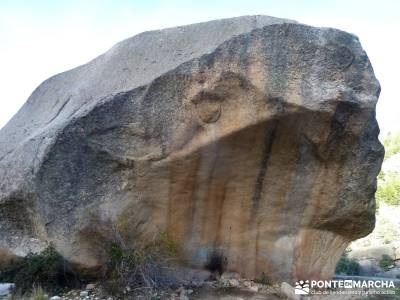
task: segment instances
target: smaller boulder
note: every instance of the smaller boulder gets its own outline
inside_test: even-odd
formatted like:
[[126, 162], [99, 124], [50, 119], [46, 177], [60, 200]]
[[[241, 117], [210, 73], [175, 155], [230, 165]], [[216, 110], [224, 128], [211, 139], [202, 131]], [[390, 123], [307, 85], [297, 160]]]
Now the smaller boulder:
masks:
[[379, 273], [378, 275], [382, 277], [386, 277], [390, 278], [399, 279], [400, 277], [400, 267], [394, 267], [389, 270], [385, 272]]
[[360, 275], [367, 276], [373, 276], [378, 273], [382, 272], [382, 270], [379, 266], [377, 260], [373, 259], [363, 259], [359, 261], [358, 262], [360, 266]]
[[6, 296], [10, 294], [12, 289], [13, 289], [15, 285], [12, 283], [0, 283], [0, 296]]
[[81, 291], [80, 293], [80, 297], [84, 297], [83, 298], [88, 296], [89, 292], [87, 291]]
[[91, 283], [89, 284], [87, 284], [85, 290], [90, 291], [95, 289], [96, 285], [97, 284]]
[[238, 280], [234, 278], [230, 279], [228, 281], [228, 286], [231, 287], [239, 287], [240, 285], [240, 284], [239, 280]]
[[251, 286], [247, 288], [252, 292], [258, 292], [259, 290], [260, 289], [256, 286]]
[[295, 294], [295, 288], [293, 287], [289, 284], [285, 282], [282, 282], [280, 289], [282, 294], [288, 298], [290, 300], [301, 300], [301, 296]]

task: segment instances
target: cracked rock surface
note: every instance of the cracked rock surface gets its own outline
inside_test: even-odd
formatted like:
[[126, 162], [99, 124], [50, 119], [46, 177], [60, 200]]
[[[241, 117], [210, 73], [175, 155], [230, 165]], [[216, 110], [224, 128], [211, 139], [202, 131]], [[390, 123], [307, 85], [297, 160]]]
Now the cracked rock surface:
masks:
[[21, 109], [0, 132], [0, 263], [32, 251], [40, 251], [51, 241], [65, 258], [84, 269], [96, 268], [104, 263], [104, 250], [96, 239], [96, 230], [104, 230], [98, 224], [111, 224], [129, 241], [134, 237], [146, 242], [160, 232], [167, 232], [177, 246], [184, 263], [201, 269], [220, 256], [226, 269], [252, 279], [267, 273], [270, 279], [291, 281], [298, 278], [330, 278], [339, 257], [350, 241], [367, 235], [374, 227], [376, 177], [383, 159], [383, 148], [377, 139], [379, 131], [374, 115], [380, 87], [367, 56], [356, 36], [336, 29], [311, 27], [287, 20], [263, 16], [247, 16], [142, 33], [117, 44], [107, 52], [87, 64], [51, 77], [36, 89]]

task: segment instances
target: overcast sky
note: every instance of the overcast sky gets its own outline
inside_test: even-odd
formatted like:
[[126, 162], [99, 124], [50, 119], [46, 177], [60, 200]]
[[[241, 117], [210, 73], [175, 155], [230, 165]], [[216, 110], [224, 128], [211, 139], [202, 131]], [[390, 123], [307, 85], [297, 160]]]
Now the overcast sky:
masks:
[[400, 71], [400, 1], [392, 0], [269, 0], [247, 0], [243, 1], [227, 0], [202, 0], [198, 1], [182, 0], [136, 1], [132, 0], [0, 0], [0, 87], [1, 91], [0, 106], [0, 129], [15, 114], [36, 87], [47, 78], [55, 74], [85, 63], [104, 52], [117, 42], [143, 31], [216, 19], [243, 15], [262, 14], [293, 19], [310, 25], [334, 27], [357, 34], [369, 56], [382, 87], [381, 97], [378, 103], [377, 115], [381, 128], [385, 131], [400, 130], [400, 108], [396, 86], [400, 83], [397, 75]]

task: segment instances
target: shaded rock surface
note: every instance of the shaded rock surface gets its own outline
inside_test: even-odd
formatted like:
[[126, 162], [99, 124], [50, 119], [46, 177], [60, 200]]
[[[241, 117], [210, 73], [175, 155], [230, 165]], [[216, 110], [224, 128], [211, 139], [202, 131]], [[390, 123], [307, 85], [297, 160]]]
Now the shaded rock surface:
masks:
[[[216, 261], [226, 269], [250, 278], [268, 274], [271, 280], [330, 277], [340, 256], [350, 241], [368, 234], [374, 227], [374, 191], [384, 151], [377, 138], [379, 130], [375, 118], [375, 107], [380, 89], [367, 56], [355, 36], [335, 29], [310, 27], [286, 20], [263, 16], [247, 16], [143, 33], [119, 43], [107, 52], [87, 64], [48, 79], [36, 89], [22, 108], [0, 132], [0, 251], [5, 257], [22, 256], [31, 251], [38, 251], [51, 241], [68, 260], [88, 270], [104, 264], [107, 248], [100, 238], [117, 232], [128, 242], [151, 240], [158, 232], [167, 232], [177, 246], [184, 263], [195, 267], [205, 267]], [[109, 224], [110, 232], [105, 232], [100, 224]]]

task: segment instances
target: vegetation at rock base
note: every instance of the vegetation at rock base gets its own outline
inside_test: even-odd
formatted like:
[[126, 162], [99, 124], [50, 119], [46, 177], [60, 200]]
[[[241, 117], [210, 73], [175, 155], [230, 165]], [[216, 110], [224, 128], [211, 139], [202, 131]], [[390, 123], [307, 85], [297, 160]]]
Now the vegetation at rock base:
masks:
[[49, 298], [45, 291], [39, 286], [40, 287], [34, 287], [32, 290], [31, 294], [29, 298], [31, 300], [48, 300]]
[[34, 286], [31, 291], [24, 294], [21, 294], [21, 292], [15, 292], [11, 294], [10, 294], [3, 300], [49, 300], [50, 298], [47, 292], [40, 286]]
[[88, 226], [80, 232], [84, 240], [90, 239], [90, 243], [98, 245], [99, 255], [107, 266], [101, 279], [102, 285], [106, 293], [116, 297], [124, 297], [132, 291], [136, 294], [143, 294], [148, 295], [158, 290], [165, 289], [179, 284], [177, 279], [173, 272], [178, 254], [177, 246], [167, 233], [163, 232], [156, 234], [152, 239], [147, 238], [145, 243], [137, 231], [133, 226], [127, 226], [123, 221], [117, 224], [109, 219], [102, 219], [97, 216], [92, 214], [89, 218]]
[[46, 249], [39, 253], [29, 253], [26, 257], [22, 258], [4, 270], [0, 271], [0, 282], [13, 282], [15, 285], [15, 293], [22, 294], [41, 289], [53, 292], [58, 292], [66, 287], [74, 287], [79, 285], [80, 281], [77, 276], [68, 268], [66, 263], [60, 254], [55, 249], [51, 243]]
[[[100, 280], [106, 293], [113, 296], [122, 297], [127, 293], [134, 290], [136, 294], [150, 294], [157, 290], [178, 286], [180, 282], [174, 277], [173, 265], [177, 252], [175, 244], [166, 233], [159, 233], [151, 242], [144, 245], [127, 246], [124, 240], [118, 233], [112, 240], [102, 246], [108, 250], [108, 258], [107, 269]], [[31, 253], [0, 273], [0, 281], [15, 283], [14, 299], [33, 299], [37, 300], [48, 299], [48, 294], [59, 294], [66, 288], [75, 288], [81, 286], [85, 281], [69, 270], [66, 263], [62, 257], [56, 250], [53, 245], [49, 245], [46, 249], [39, 253]]]
[[175, 258], [176, 252], [175, 246], [165, 233], [161, 233], [152, 242], [143, 246], [137, 245], [134, 247], [129, 247], [122, 241], [119, 243], [112, 243], [110, 246], [110, 259], [109, 268], [107, 274], [103, 279], [103, 284], [107, 292], [112, 295], [119, 296], [124, 293], [134, 290], [139, 292], [150, 293], [156, 290], [173, 286], [177, 284], [177, 279], [173, 277], [173, 272], [167, 272], [173, 268], [172, 263]]
[[272, 286], [272, 282], [271, 281], [268, 277], [263, 271], [261, 275], [259, 278], [254, 279], [254, 282], [265, 285]]
[[345, 255], [343, 255], [340, 259], [336, 266], [335, 272], [336, 274], [345, 275], [359, 275], [360, 273], [360, 269], [361, 269], [359, 264], [355, 259], [351, 259], [349, 258]]

